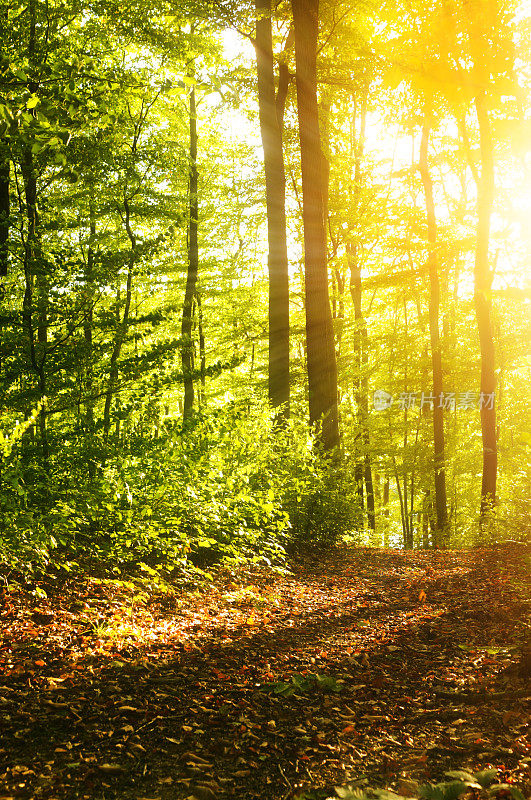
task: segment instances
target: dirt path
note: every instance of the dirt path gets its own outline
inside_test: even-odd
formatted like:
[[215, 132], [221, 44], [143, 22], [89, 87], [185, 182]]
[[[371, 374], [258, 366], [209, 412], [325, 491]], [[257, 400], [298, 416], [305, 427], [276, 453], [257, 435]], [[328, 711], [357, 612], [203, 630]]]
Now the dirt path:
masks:
[[517, 670], [520, 649], [529, 634], [529, 549], [510, 547], [489, 550], [402, 553], [397, 551], [343, 550], [318, 563], [296, 563], [292, 575], [282, 577], [268, 572], [224, 574], [208, 593], [158, 597], [140, 596], [137, 588], [92, 580], [62, 586], [42, 600], [21, 591], [2, 595], [0, 662], [0, 797], [98, 800], [156, 798], [163, 800], [230, 798], [280, 800], [297, 797], [327, 797], [336, 785], [363, 779], [373, 786], [393, 786], [410, 795], [415, 781], [438, 779], [447, 768], [497, 766], [505, 777], [531, 789], [531, 751], [529, 740], [531, 689], [525, 669]]

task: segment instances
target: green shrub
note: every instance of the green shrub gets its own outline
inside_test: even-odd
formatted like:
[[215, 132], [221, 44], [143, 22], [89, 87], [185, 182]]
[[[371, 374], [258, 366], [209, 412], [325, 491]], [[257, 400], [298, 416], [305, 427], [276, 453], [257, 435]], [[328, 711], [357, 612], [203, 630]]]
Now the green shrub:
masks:
[[449, 780], [433, 784], [418, 785], [413, 781], [407, 781], [408, 787], [408, 798], [389, 790], [367, 788], [358, 786], [342, 787], [336, 787], [334, 796], [330, 797], [326, 791], [316, 790], [311, 790], [297, 796], [296, 800], [340, 800], [409, 800], [413, 797], [422, 800], [455, 800], [467, 794], [479, 800], [490, 800], [499, 796], [507, 800], [525, 800], [524, 795], [519, 787], [513, 784], [501, 783], [496, 781], [498, 770], [494, 768], [483, 770], [473, 773], [465, 769], [453, 770], [445, 773]]
[[287, 489], [284, 499], [284, 505], [289, 515], [291, 523], [291, 542], [298, 547], [305, 546], [330, 547], [334, 545], [346, 534], [351, 534], [356, 531], [362, 523], [361, 512], [357, 498], [353, 477], [348, 467], [336, 464], [332, 461], [320, 460], [316, 458], [308, 467], [305, 475], [296, 482], [296, 486]]
[[[13, 487], [2, 507], [4, 527], [11, 531], [0, 546], [0, 559], [18, 559], [21, 566], [35, 560], [45, 564], [48, 558], [61, 567], [71, 560], [82, 559], [85, 564], [108, 564], [109, 569], [136, 570], [140, 564], [169, 572], [184, 569], [188, 561], [202, 569], [222, 559], [242, 559], [281, 565], [289, 545], [333, 545], [343, 533], [354, 531], [359, 521], [353, 480], [349, 468], [320, 457], [304, 423], [292, 420], [284, 427], [276, 426], [270, 408], [256, 404], [251, 412], [246, 403], [195, 416], [185, 430], [171, 422], [157, 438], [131, 435], [101, 459], [102, 443], [94, 436], [91, 445], [75, 437], [52, 449], [55, 457], [44, 467], [34, 455], [23, 455], [4, 471], [5, 481], [11, 474]], [[86, 464], [95, 464], [90, 474]]]

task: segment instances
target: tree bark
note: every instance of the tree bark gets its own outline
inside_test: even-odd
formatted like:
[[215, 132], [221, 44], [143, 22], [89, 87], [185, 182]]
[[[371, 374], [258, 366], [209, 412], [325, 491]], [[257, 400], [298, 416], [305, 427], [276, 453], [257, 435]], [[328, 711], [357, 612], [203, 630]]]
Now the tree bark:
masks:
[[[10, 202], [10, 161], [6, 154], [0, 162], [0, 278], [7, 276], [8, 272], [9, 248], [9, 225]], [[1, 345], [4, 340], [2, 332], [5, 323], [0, 322], [0, 369], [1, 371], [4, 353]], [[0, 287], [0, 292], [3, 292], [3, 287]], [[0, 148], [4, 145], [0, 142]], [[0, 301], [3, 299], [0, 293]]]
[[255, 46], [256, 52], [260, 127], [264, 156], [268, 234], [269, 308], [269, 332], [268, 393], [271, 406], [279, 409], [279, 417], [289, 418], [290, 385], [289, 342], [289, 283], [285, 204], [286, 187], [282, 138], [282, 128], [285, 101], [289, 83], [289, 75], [286, 65], [282, 63], [279, 74], [279, 92], [275, 94], [275, 84], [270, 0], [255, 0], [257, 17]]
[[5, 277], [8, 273], [8, 252], [10, 201], [10, 161], [7, 155], [2, 155], [2, 159], [0, 163], [0, 277]]
[[296, 79], [302, 178], [305, 276], [306, 333], [310, 424], [316, 426], [319, 439], [325, 452], [338, 447], [340, 442], [339, 431], [337, 385], [337, 370], [329, 295], [326, 242], [323, 219], [322, 166], [317, 97], [317, 72], [318, 0], [292, 0], [296, 57]]
[[[354, 392], [362, 445], [362, 453], [355, 464], [355, 476], [362, 508], [364, 497], [363, 488], [365, 484], [368, 528], [374, 532], [376, 528], [376, 521], [368, 420], [369, 413], [368, 392], [368, 339], [367, 326], [362, 307], [362, 288], [361, 261], [358, 244], [355, 239], [347, 241], [347, 258], [350, 271], [350, 293], [353, 304], [355, 325], [354, 336], [355, 371]], [[358, 214], [361, 185], [361, 162], [365, 141], [367, 102], [367, 90], [366, 88], [362, 101], [359, 137], [356, 142], [355, 119], [354, 115], [352, 127], [352, 149], [351, 156], [354, 160], [354, 182], [351, 190], [353, 211]], [[359, 225], [359, 219], [355, 222]]]
[[198, 332], [199, 344], [200, 366], [200, 379], [201, 389], [199, 393], [199, 406], [205, 402], [206, 365], [206, 347], [204, 331], [203, 313], [201, 293], [198, 289], [196, 292], [196, 297], [198, 316]]
[[383, 536], [383, 546], [388, 548], [389, 542], [389, 503], [390, 483], [389, 476], [387, 473], [384, 480], [382, 503]]
[[[10, 201], [10, 156], [8, 147], [5, 140], [1, 140], [0, 143], [0, 277], [5, 277], [8, 273], [8, 252]], [[0, 41], [7, 42], [9, 19], [8, 10], [7, 5], [0, 14]]]
[[94, 294], [94, 242], [96, 234], [96, 224], [94, 206], [94, 188], [91, 183], [89, 190], [89, 238], [85, 271], [85, 301], [86, 305], [84, 313], [83, 327], [85, 346], [85, 380], [86, 384], [85, 421], [86, 430], [90, 437], [94, 428], [93, 368], [93, 316]]
[[427, 218], [428, 254], [427, 259], [430, 285], [429, 322], [432, 361], [433, 405], [434, 476], [436, 517], [436, 546], [441, 548], [446, 542], [448, 519], [445, 468], [444, 408], [442, 403], [443, 383], [441, 342], [439, 327], [440, 288], [439, 281], [439, 270], [437, 252], [437, 230], [433, 192], [433, 186], [428, 163], [428, 154], [429, 140], [433, 119], [430, 99], [426, 98], [419, 159], [419, 168], [424, 189]]
[[[24, 261], [25, 291], [23, 303], [23, 324], [27, 331], [31, 366], [37, 375], [39, 391], [42, 407], [38, 417], [38, 425], [40, 433], [44, 466], [48, 468], [49, 449], [44, 401], [46, 396], [46, 379], [45, 364], [48, 352], [47, 344], [48, 332], [48, 279], [42, 251], [38, 227], [39, 219], [37, 207], [37, 175], [31, 148], [28, 144], [22, 151], [21, 168], [24, 186], [25, 211], [27, 222], [27, 228], [24, 246]], [[36, 58], [36, 0], [29, 0], [28, 7], [29, 23], [27, 57], [30, 68], [34, 69]], [[32, 92], [36, 92], [37, 85], [31, 79], [26, 86]], [[35, 341], [34, 316], [35, 309], [37, 320], [37, 338]]]
[[[96, 233], [96, 222], [94, 204], [94, 187], [92, 182], [89, 187], [89, 237], [85, 267], [85, 305], [83, 321], [83, 332], [85, 345], [84, 364], [85, 386], [85, 432], [92, 449], [92, 444], [94, 432], [94, 390], [93, 335], [93, 315], [95, 291], [94, 278], [94, 249]], [[95, 461], [90, 455], [87, 460], [87, 467], [89, 478], [93, 480], [96, 473], [96, 466]]]
[[118, 363], [123, 345], [127, 334], [132, 294], [132, 286], [133, 270], [137, 255], [137, 245], [136, 238], [131, 228], [130, 221], [130, 210], [129, 201], [124, 196], [124, 222], [127, 234], [130, 240], [131, 246], [126, 283], [126, 290], [124, 308], [122, 319], [120, 321], [119, 300], [119, 291], [117, 298], [117, 326], [113, 348], [110, 361], [109, 377], [105, 399], [103, 422], [105, 440], [108, 439], [111, 423], [110, 413], [112, 400], [116, 387], [119, 372]]
[[181, 355], [184, 389], [183, 422], [185, 422], [192, 416], [194, 400], [193, 369], [194, 364], [192, 335], [193, 315], [193, 305], [196, 292], [199, 264], [198, 235], [198, 180], [197, 157], [197, 120], [195, 90], [192, 86], [189, 99], [189, 210], [188, 233], [188, 269], [182, 315], [181, 336], [182, 343]]
[[489, 257], [490, 221], [492, 212], [494, 195], [494, 169], [493, 146], [485, 92], [479, 92], [475, 101], [480, 137], [481, 175], [478, 188], [477, 209], [477, 235], [474, 277], [474, 302], [480, 342], [481, 366], [480, 393], [483, 400], [480, 411], [482, 432], [483, 464], [480, 515], [483, 522], [493, 512], [496, 500], [497, 468], [496, 408], [495, 402], [490, 403], [489, 398], [494, 400], [496, 389], [495, 350], [492, 317], [491, 287], [493, 275], [489, 265]]
[[[23, 303], [23, 322], [28, 338], [30, 364], [37, 377], [41, 403], [46, 396], [46, 377], [45, 366], [47, 355], [48, 324], [47, 319], [48, 293], [48, 283], [40, 243], [38, 224], [39, 218], [37, 208], [37, 178], [31, 150], [27, 147], [23, 155], [22, 168], [24, 187], [25, 210], [27, 223], [24, 252], [25, 293]], [[49, 455], [45, 408], [43, 404], [37, 422], [39, 428], [44, 462], [47, 466]], [[35, 338], [35, 315], [37, 337]]]
[[475, 105], [479, 131], [481, 169], [477, 185], [477, 226], [474, 277], [474, 303], [479, 336], [481, 357], [480, 400], [480, 410], [482, 434], [483, 462], [480, 515], [480, 520], [483, 525], [489, 516], [494, 514], [496, 499], [497, 467], [496, 408], [495, 400], [496, 384], [494, 336], [493, 332], [491, 290], [493, 275], [489, 262], [490, 223], [493, 208], [495, 179], [494, 168], [494, 150], [488, 108], [487, 88], [490, 83], [490, 71], [488, 62], [489, 42], [493, 21], [483, 13], [482, 5], [477, 2], [470, 2], [464, 5], [468, 28], [468, 33], [473, 64], [472, 74], [475, 93]]

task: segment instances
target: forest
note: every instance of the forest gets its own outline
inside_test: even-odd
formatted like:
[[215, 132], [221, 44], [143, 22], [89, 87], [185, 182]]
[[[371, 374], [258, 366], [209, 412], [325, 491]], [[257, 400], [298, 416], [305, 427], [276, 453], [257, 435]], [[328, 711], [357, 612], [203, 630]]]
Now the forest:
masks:
[[329, 798], [524, 800], [531, 791], [528, 709], [531, 662], [528, 424], [531, 178], [531, 7], [514, 0], [168, 0], [0, 0], [0, 716], [0, 797], [210, 800], [227, 797], [314, 800]]

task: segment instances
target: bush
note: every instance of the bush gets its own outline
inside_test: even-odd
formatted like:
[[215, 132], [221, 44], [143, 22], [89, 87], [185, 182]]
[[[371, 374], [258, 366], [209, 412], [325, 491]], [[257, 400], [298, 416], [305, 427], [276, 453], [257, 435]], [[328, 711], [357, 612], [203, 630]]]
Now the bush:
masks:
[[332, 547], [346, 534], [355, 532], [363, 522], [352, 473], [347, 466], [335, 464], [332, 460], [320, 459], [316, 456], [307, 466], [306, 473], [296, 481], [296, 486], [289, 486], [283, 498], [291, 523], [291, 543], [298, 547], [305, 546]]
[[[0, 558], [17, 557], [22, 565], [37, 560], [44, 564], [49, 557], [60, 566], [72, 559], [109, 564], [109, 568], [134, 570], [141, 564], [168, 571], [183, 569], [188, 562], [203, 568], [222, 559], [243, 559], [281, 565], [289, 545], [333, 545], [343, 533], [352, 531], [359, 521], [353, 479], [347, 466], [341, 466], [319, 456], [306, 426], [297, 420], [278, 428], [268, 407], [255, 407], [251, 413], [246, 403], [195, 416], [185, 430], [172, 423], [158, 438], [129, 435], [121, 447], [97, 462], [98, 443], [96, 436], [90, 453], [84, 442], [73, 438], [69, 446], [58, 447], [45, 475], [36, 480], [36, 458], [19, 465], [21, 494], [11, 493], [9, 510], [4, 506], [4, 520], [11, 532]], [[88, 462], [97, 463], [89, 476]], [[39, 551], [29, 552], [38, 540]], [[41, 487], [46, 486], [46, 498], [42, 494]]]

